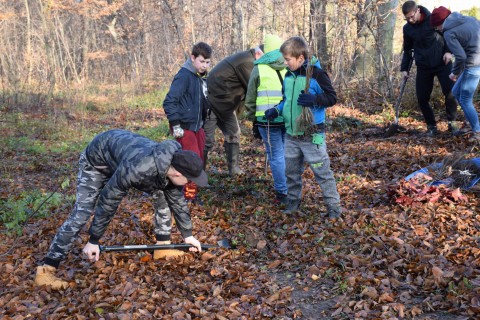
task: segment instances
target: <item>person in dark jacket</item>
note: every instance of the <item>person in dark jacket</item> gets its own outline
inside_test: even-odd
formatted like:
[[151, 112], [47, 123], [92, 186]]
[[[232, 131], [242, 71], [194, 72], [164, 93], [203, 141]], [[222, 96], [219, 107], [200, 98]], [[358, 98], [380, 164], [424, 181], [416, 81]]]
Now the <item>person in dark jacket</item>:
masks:
[[457, 99], [472, 129], [472, 136], [469, 142], [480, 142], [480, 126], [478, 114], [473, 103], [473, 97], [480, 79], [480, 21], [473, 17], [464, 16], [456, 12], [451, 13], [447, 8], [441, 6], [433, 10], [430, 20], [433, 27], [442, 32], [448, 46], [455, 57], [455, 61], [451, 70], [450, 77], [455, 83], [452, 92]]
[[[125, 130], [112, 130], [97, 135], [80, 155], [76, 199], [73, 211], [59, 229], [41, 266], [37, 268], [35, 283], [39, 285], [51, 285], [53, 289], [65, 289], [69, 283], [58, 278], [54, 274], [60, 263], [66, 257], [79, 233], [93, 215], [93, 220], [89, 229], [89, 241], [82, 250], [90, 260], [99, 261], [99, 242], [114, 216], [121, 201], [132, 188], [151, 194], [154, 200], [155, 218], [155, 235], [158, 244], [170, 244], [170, 239], [172, 214], [185, 243], [191, 244], [193, 251], [201, 251], [201, 244], [192, 234], [192, 223], [188, 207], [182, 194], [182, 186], [190, 180], [203, 187], [208, 183], [206, 174], [203, 170], [203, 163], [199, 156], [192, 151], [182, 149], [178, 142], [171, 140], [163, 141], [159, 143]], [[162, 258], [162, 250], [156, 250], [156, 258]], [[182, 251], [176, 250], [170, 255], [178, 255]]]
[[430, 12], [425, 7], [417, 5], [414, 1], [406, 1], [402, 6], [402, 11], [407, 22], [403, 28], [403, 54], [400, 71], [403, 77], [408, 77], [409, 72], [408, 67], [412, 58], [411, 53], [413, 49], [413, 58], [417, 67], [416, 84], [416, 93], [419, 106], [425, 120], [427, 127], [427, 135], [434, 136], [438, 134], [437, 124], [434, 112], [429, 103], [434, 83], [434, 77], [436, 76], [440, 83], [445, 99], [446, 114], [447, 118], [449, 131], [455, 134], [459, 131], [456, 123], [457, 113], [457, 103], [451, 91], [454, 83], [448, 76], [452, 65], [451, 60], [452, 56], [440, 35], [434, 29], [429, 22]]
[[228, 166], [229, 174], [232, 175], [242, 174], [239, 164], [240, 140], [240, 128], [238, 122], [237, 115], [243, 111], [245, 95], [247, 90], [249, 78], [253, 68], [253, 62], [264, 54], [260, 46], [256, 48], [234, 54], [222, 60], [211, 70], [207, 78], [208, 88], [208, 95], [211, 106], [211, 111], [208, 116], [205, 124], [206, 140], [204, 155], [205, 163], [207, 162], [208, 156], [208, 152], [213, 148], [215, 141], [215, 130], [217, 126], [222, 132], [225, 138], [224, 143]]
[[[173, 136], [182, 146], [186, 150], [191, 150], [198, 154], [203, 161], [203, 151], [205, 147], [205, 133], [203, 127], [208, 111], [209, 105], [207, 97], [207, 84], [206, 82], [207, 70], [210, 66], [212, 50], [210, 46], [202, 41], [193, 46], [190, 58], [184, 64], [174, 78], [170, 88], [164, 100], [163, 105]], [[184, 189], [184, 195], [187, 200], [195, 200], [197, 195], [197, 186], [193, 183], [188, 183]]]

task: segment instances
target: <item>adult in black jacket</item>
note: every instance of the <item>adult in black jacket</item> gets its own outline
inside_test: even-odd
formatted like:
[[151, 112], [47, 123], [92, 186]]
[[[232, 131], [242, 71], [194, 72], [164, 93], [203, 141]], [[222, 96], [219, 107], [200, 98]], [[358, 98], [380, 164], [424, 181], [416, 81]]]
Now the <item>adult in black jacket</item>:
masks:
[[449, 51], [441, 35], [437, 33], [431, 25], [429, 18], [431, 14], [429, 10], [422, 6], [417, 5], [414, 1], [407, 1], [402, 6], [402, 11], [407, 22], [403, 28], [403, 56], [401, 66], [402, 77], [408, 77], [408, 67], [412, 58], [411, 53], [413, 49], [413, 58], [417, 67], [416, 86], [416, 93], [419, 106], [427, 125], [427, 132], [430, 136], [434, 136], [438, 134], [437, 125], [434, 112], [429, 102], [433, 88], [435, 75], [440, 83], [445, 99], [446, 114], [447, 118], [449, 131], [454, 134], [459, 131], [456, 123], [457, 111], [457, 103], [451, 91], [454, 84], [449, 75], [452, 65], [452, 55]]

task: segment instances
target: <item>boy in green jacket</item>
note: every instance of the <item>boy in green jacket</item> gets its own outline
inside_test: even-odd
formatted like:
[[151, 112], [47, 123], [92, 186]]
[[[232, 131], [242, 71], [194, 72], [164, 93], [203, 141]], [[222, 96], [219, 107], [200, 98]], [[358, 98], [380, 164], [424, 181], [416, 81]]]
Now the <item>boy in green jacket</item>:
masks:
[[[314, 174], [316, 180], [322, 189], [323, 199], [327, 209], [327, 213], [330, 218], [338, 218], [341, 214], [340, 198], [338, 193], [335, 179], [330, 166], [330, 160], [327, 152], [325, 140], [325, 124], [326, 108], [335, 105], [337, 98], [336, 93], [326, 72], [321, 69], [319, 61], [314, 57], [308, 64], [308, 46], [304, 39], [297, 37], [292, 37], [283, 43], [280, 48], [288, 68], [283, 87], [283, 99], [278, 106], [267, 110], [264, 116], [271, 121], [282, 114], [286, 126], [285, 153], [286, 172], [288, 192], [287, 196], [288, 205], [284, 213], [290, 214], [298, 210], [301, 204], [302, 186], [302, 174], [304, 170], [304, 162], [307, 162]], [[305, 128], [300, 127], [297, 120], [302, 114], [303, 108], [309, 108], [312, 114], [312, 122]]]

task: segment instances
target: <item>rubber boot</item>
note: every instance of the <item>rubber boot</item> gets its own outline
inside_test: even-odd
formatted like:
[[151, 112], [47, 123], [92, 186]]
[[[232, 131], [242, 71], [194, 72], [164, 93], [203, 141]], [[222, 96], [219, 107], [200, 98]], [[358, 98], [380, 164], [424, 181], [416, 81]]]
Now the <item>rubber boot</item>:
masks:
[[238, 143], [225, 143], [225, 148], [227, 159], [229, 174], [231, 176], [244, 174], [244, 172], [240, 169], [239, 164], [239, 156], [240, 148]]
[[[174, 249], [164, 249], [160, 250], [154, 250], [154, 256], [153, 256], [155, 260], [160, 259], [165, 259], [169, 257], [176, 257], [181, 256], [185, 254], [185, 252], [180, 250]], [[157, 241], [156, 245], [167, 245], [171, 244], [171, 241]]]
[[44, 265], [42, 266], [38, 266], [34, 282], [37, 286], [47, 285], [51, 286], [51, 288], [55, 290], [66, 289], [68, 286], [68, 282], [64, 281], [59, 278], [55, 276], [56, 268], [52, 266], [48, 265]]

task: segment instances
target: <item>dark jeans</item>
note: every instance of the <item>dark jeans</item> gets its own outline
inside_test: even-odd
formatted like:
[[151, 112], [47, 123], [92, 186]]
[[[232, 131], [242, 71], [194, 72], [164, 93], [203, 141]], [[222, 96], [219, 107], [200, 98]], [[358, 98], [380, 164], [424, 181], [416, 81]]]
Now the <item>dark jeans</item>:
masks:
[[449, 77], [451, 66], [451, 62], [447, 65], [438, 67], [433, 69], [427, 69], [417, 68], [416, 85], [416, 93], [420, 109], [424, 117], [427, 126], [435, 126], [436, 122], [434, 112], [429, 103], [433, 89], [434, 81], [434, 77], [436, 76], [441, 86], [442, 92], [445, 97], [445, 104], [447, 120], [450, 121], [455, 121], [457, 117], [457, 102], [451, 91], [453, 87], [454, 83]]

